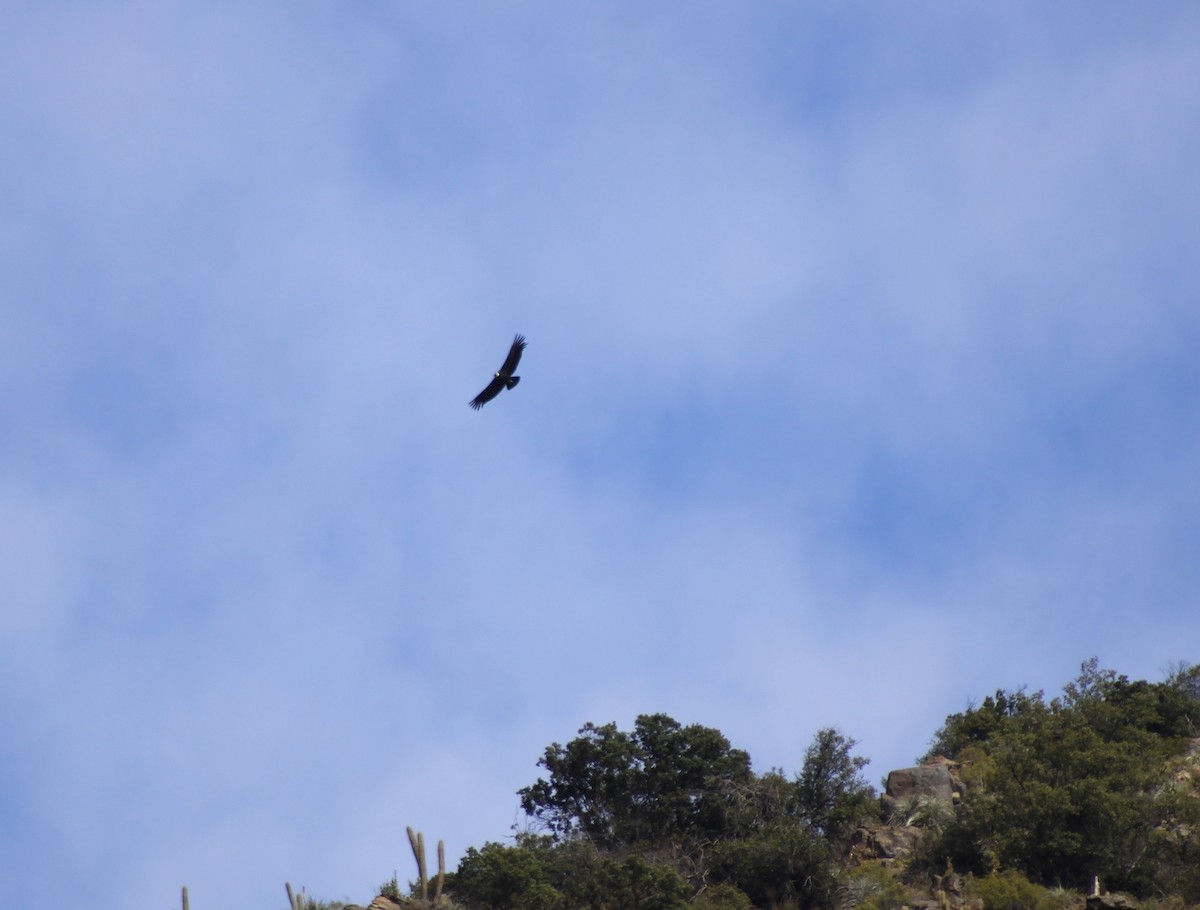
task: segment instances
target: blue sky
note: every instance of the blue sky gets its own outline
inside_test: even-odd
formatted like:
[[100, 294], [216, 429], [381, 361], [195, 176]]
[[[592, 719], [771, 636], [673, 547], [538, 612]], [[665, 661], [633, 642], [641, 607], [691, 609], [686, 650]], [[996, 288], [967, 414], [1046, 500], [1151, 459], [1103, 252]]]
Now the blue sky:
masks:
[[[384, 879], [414, 875], [403, 827], [445, 840], [451, 860], [520, 823], [515, 790], [534, 781], [541, 750], [581, 727], [658, 711], [719, 728], [761, 768], [796, 769], [815, 730], [833, 724], [858, 740], [873, 781], [915, 759], [945, 716], [1001, 686], [1057, 691], [1089, 656], [1131, 677], [1157, 679], [1171, 661], [1200, 659], [1200, 364], [1200, 10], [1192, 4], [712, 3], [684, 5], [352, 2], [14, 2], [0, 12], [0, 725], [0, 903], [16, 906], [74, 893], [98, 908], [171, 907], [186, 883], [195, 907], [283, 907], [285, 879], [322, 898], [367, 901]], [[520, 385], [477, 413], [467, 408], [519, 331], [529, 336]]]

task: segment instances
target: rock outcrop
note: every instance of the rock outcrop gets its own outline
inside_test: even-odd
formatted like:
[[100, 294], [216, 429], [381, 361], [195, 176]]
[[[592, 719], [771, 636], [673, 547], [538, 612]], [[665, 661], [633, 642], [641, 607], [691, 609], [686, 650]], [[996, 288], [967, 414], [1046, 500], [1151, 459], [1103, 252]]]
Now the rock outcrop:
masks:
[[1132, 898], [1122, 894], [1089, 895], [1086, 900], [1086, 910], [1134, 910], [1139, 904]]
[[852, 836], [850, 854], [852, 861], [881, 860], [885, 866], [896, 860], [902, 860], [919, 848], [925, 836], [922, 829], [910, 826], [902, 827], [881, 824], [870, 826], [859, 827]]
[[[946, 817], [953, 814], [963, 791], [963, 785], [956, 772], [959, 765], [939, 756], [918, 766], [890, 771], [886, 781], [886, 790], [881, 800], [884, 823], [861, 827], [853, 835], [850, 854], [853, 861], [880, 860], [885, 866], [896, 860], [903, 860], [919, 849], [926, 836], [924, 825], [930, 825], [931, 815]], [[927, 810], [930, 802], [942, 805], [944, 812], [932, 813]]]
[[940, 801], [949, 809], [953, 809], [961, 798], [963, 785], [957, 774], [958, 764], [941, 757], [936, 757], [916, 767], [894, 770], [888, 774], [885, 793], [882, 798], [885, 814], [889, 815], [907, 801], [922, 799]]

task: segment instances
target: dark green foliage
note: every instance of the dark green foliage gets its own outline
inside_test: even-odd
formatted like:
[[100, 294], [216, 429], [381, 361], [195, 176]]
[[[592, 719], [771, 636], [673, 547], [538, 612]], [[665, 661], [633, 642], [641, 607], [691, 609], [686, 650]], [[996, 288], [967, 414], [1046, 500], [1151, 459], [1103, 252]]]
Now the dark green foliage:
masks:
[[392, 899], [398, 901], [402, 900], [405, 896], [400, 888], [397, 876], [394, 874], [392, 878], [380, 886], [378, 894]]
[[710, 895], [700, 904], [730, 903], [740, 910], [746, 900], [761, 908], [787, 902], [800, 906], [828, 906], [833, 894], [840, 841], [859, 818], [877, 812], [874, 792], [859, 774], [866, 761], [850, 755], [855, 742], [832, 729], [819, 731], [806, 754], [803, 769], [793, 780], [776, 770], [755, 776], [747, 753], [733, 748], [717, 730], [696, 725], [684, 727], [664, 714], [640, 716], [630, 734], [613, 725], [585, 725], [576, 739], [549, 747], [539, 763], [549, 775], [519, 792], [524, 810], [544, 825], [547, 836], [521, 835], [513, 847], [490, 843], [479, 850], [470, 849], [446, 885], [455, 902], [469, 910], [551, 910], [582, 907], [670, 910], [695, 892]]
[[982, 899], [985, 910], [1066, 910], [1076, 902], [1069, 893], [1050, 891], [1032, 882], [1014, 869], [990, 874], [984, 878], [968, 879], [967, 892], [970, 897]]
[[922, 848], [922, 855], [925, 861], [923, 865], [915, 864], [912, 873], [920, 872], [923, 878], [930, 873], [940, 871], [948, 861], [957, 872], [984, 875], [994, 867], [995, 859], [980, 836], [978, 820], [969, 814], [955, 819]]
[[858, 910], [898, 910], [911, 902], [908, 890], [886, 869], [877, 861], [872, 861], [844, 871], [840, 878], [838, 893], [838, 904], [842, 907]]
[[683, 910], [687, 905], [688, 887], [677, 872], [667, 866], [652, 864], [640, 856], [632, 855], [619, 860], [606, 857], [601, 861], [594, 886], [588, 890], [589, 902], [585, 905], [598, 910]]
[[547, 837], [521, 837], [514, 847], [489, 842], [480, 850], [470, 849], [460, 863], [458, 871], [448, 880], [447, 888], [456, 904], [469, 910], [560, 910], [566, 908], [593, 908], [597, 910], [684, 910], [688, 893], [687, 885], [675, 870], [637, 855], [605, 855], [583, 842], [555, 843]]
[[[1168, 667], [1165, 682], [1168, 686], [1181, 694], [1192, 702], [1194, 708], [1200, 707], [1200, 665], [1192, 665], [1183, 661], [1178, 661]], [[1200, 723], [1200, 720], [1193, 715], [1192, 719]]]
[[556, 835], [582, 834], [601, 849], [617, 849], [628, 845], [712, 839], [725, 835], [729, 819], [721, 794], [752, 779], [748, 754], [733, 748], [718, 730], [695, 725], [684, 727], [664, 714], [638, 716], [632, 735], [618, 730], [614, 724], [597, 727], [589, 722], [567, 746], [552, 744], [539, 763], [550, 775], [519, 791], [522, 808]]
[[1012, 719], [1030, 711], [1042, 704], [1042, 692], [1029, 696], [1022, 689], [1011, 693], [998, 689], [994, 696], [987, 696], [978, 708], [970, 708], [965, 712], [949, 716], [944, 725], [937, 733], [925, 758], [940, 756], [955, 758], [964, 757], [971, 745], [988, 743], [996, 733]]
[[1135, 682], [1099, 667], [1094, 659], [1082, 665], [1080, 676], [1065, 687], [1063, 696], [1047, 703], [1041, 694], [999, 692], [978, 708], [950, 717], [936, 739], [934, 749], [971, 762], [965, 811], [960, 821], [948, 827], [935, 848], [953, 859], [956, 868], [981, 872], [992, 866], [1018, 870], [1035, 882], [1085, 888], [1096, 874], [1110, 887], [1145, 895], [1157, 889], [1175, 863], [1162, 824], [1170, 815], [1161, 787], [1170, 757], [1179, 754], [1193, 730], [1196, 702], [1179, 686]]
[[1181, 896], [1189, 906], [1200, 906], [1200, 740], [1196, 740], [1186, 754], [1179, 757], [1168, 766], [1167, 782], [1155, 791], [1154, 802], [1161, 821], [1152, 833], [1153, 854], [1157, 862], [1155, 884], [1164, 892]]
[[772, 821], [782, 818], [797, 818], [801, 813], [799, 795], [795, 781], [788, 778], [780, 770], [774, 769], [736, 784], [730, 783], [725, 786], [721, 794], [726, 815], [725, 822], [726, 837], [737, 838], [748, 836]]
[[1077, 680], [1064, 686], [1063, 705], [1080, 713], [1088, 724], [1106, 741], [1134, 740], [1148, 745], [1154, 737], [1169, 741], [1197, 735], [1200, 731], [1197, 726], [1196, 700], [1189, 696], [1185, 688], [1167, 683], [1152, 684], [1145, 681], [1130, 682], [1128, 678], [1113, 671], [1099, 669], [1097, 660], [1093, 658], [1083, 664]]
[[1200, 906], [1200, 739], [1193, 743], [1200, 710], [1200, 670], [1182, 663], [1162, 684], [1131, 681], [1092, 662], [1051, 701], [1038, 692], [998, 690], [978, 706], [948, 717], [930, 750], [957, 760], [966, 791], [961, 805], [946, 808], [942, 824], [928, 828], [921, 855], [903, 863], [847, 866], [855, 825], [878, 821], [878, 802], [862, 774], [866, 761], [851, 754], [856, 743], [831, 727], [817, 732], [794, 778], [778, 770], [753, 774], [749, 757], [712, 728], [681, 725], [664, 714], [640, 716], [631, 732], [587, 723], [572, 742], [549, 746], [539, 763], [547, 775], [519, 792], [522, 807], [547, 833], [521, 836], [510, 846], [491, 843], [469, 851], [446, 884], [455, 905], [466, 910], [684, 910], [690, 895], [694, 910], [856, 907], [860, 910], [893, 910], [928, 892], [930, 875], [948, 869], [975, 875], [974, 892], [989, 909], [1062, 910], [1071, 900], [1057, 885], [1086, 889], [1098, 875], [1107, 887]]
[[746, 894], [757, 907], [769, 907], [792, 901], [802, 907], [828, 906], [835, 890], [835, 868], [828, 843], [817, 834], [793, 820], [779, 819], [765, 826], [750, 837], [720, 842], [713, 847], [709, 864], [713, 880], [734, 885]]
[[725, 883], [720, 883], [707, 888], [691, 902], [694, 910], [753, 910], [753, 905], [750, 899], [743, 891], [732, 885]]
[[801, 813], [810, 826], [833, 841], [842, 842], [863, 819], [878, 812], [874, 790], [860, 773], [870, 760], [850, 755], [856, 741], [843, 735], [833, 727], [819, 730], [806, 752], [802, 769], [797, 780], [798, 799]]
[[547, 883], [547, 872], [536, 851], [520, 845], [511, 847], [488, 841], [481, 849], [469, 848], [446, 887], [457, 903], [472, 910], [505, 910], [513, 908], [540, 910], [555, 903], [544, 893]]

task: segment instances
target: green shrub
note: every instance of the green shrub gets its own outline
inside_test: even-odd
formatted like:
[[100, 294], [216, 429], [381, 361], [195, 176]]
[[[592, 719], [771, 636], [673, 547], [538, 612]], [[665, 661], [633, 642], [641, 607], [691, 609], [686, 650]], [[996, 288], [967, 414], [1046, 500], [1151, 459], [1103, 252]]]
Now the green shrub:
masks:
[[560, 910], [564, 905], [564, 899], [562, 894], [546, 882], [535, 882], [527, 887], [525, 891], [517, 896], [515, 906], [520, 910]]
[[578, 905], [588, 906], [592, 910], [686, 910], [688, 889], [681, 876], [670, 867], [654, 864], [637, 855], [620, 860], [606, 858], [600, 863], [594, 884], [584, 890], [588, 901], [573, 901]]
[[458, 903], [470, 910], [504, 910], [518, 906], [525, 895], [537, 890], [539, 902], [545, 896], [539, 886], [547, 883], [545, 870], [536, 851], [520, 846], [509, 846], [489, 841], [480, 849], [470, 848], [462, 859], [451, 883], [451, 894]]
[[969, 877], [967, 887], [968, 896], [982, 899], [986, 910], [1067, 910], [1075, 901], [1071, 893], [1058, 889], [1051, 891], [1032, 882], [1016, 870], [1005, 870], [979, 878]]
[[751, 837], [715, 844], [710, 855], [710, 870], [714, 880], [734, 885], [748, 895], [756, 907], [770, 907], [794, 901], [803, 906], [820, 906], [828, 903], [834, 890], [834, 866], [827, 842], [796, 823], [782, 820], [764, 827]]
[[[943, 828], [944, 836], [926, 854], [935, 867], [945, 856], [959, 869], [982, 872], [990, 868], [1017, 869], [1034, 882], [1086, 888], [1097, 874], [1110, 888], [1143, 897], [1170, 892], [1188, 894], [1188, 870], [1196, 868], [1197, 839], [1188, 833], [1197, 830], [1180, 815], [1188, 807], [1162, 788], [1194, 731], [1195, 701], [1186, 685], [1150, 684], [1101, 669], [1094, 658], [1084, 663], [1076, 680], [1064, 686], [1062, 697], [1047, 700], [1042, 693], [998, 692], [979, 707], [949, 717], [934, 742], [934, 750], [951, 758], [972, 759], [962, 811]], [[1186, 832], [1172, 840], [1162, 832]]]
[[405, 897], [400, 888], [397, 876], [395, 873], [390, 880], [383, 883], [379, 889], [378, 894], [392, 899], [398, 902]]
[[687, 905], [688, 886], [674, 869], [635, 855], [616, 856], [599, 852], [582, 840], [557, 843], [548, 838], [528, 836], [511, 846], [490, 842], [479, 850], [470, 847], [449, 883], [451, 897], [466, 910], [560, 910], [564, 907], [612, 910], [684, 910]]
[[725, 883], [721, 883], [709, 887], [692, 901], [692, 907], [696, 910], [754, 910], [751, 900], [744, 892], [732, 885]]
[[839, 905], [847, 910], [896, 910], [908, 902], [908, 891], [879, 861], [871, 861], [847, 870], [842, 874], [838, 891]]

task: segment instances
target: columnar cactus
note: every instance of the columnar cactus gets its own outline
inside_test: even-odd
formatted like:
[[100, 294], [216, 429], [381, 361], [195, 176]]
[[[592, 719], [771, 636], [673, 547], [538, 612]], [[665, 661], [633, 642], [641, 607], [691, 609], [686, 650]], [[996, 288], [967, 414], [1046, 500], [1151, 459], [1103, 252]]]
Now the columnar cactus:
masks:
[[440, 839], [437, 846], [438, 854], [438, 871], [436, 879], [434, 896], [431, 904], [429, 897], [429, 887], [423, 833], [415, 832], [410, 825], [407, 832], [411, 847], [417, 864], [420, 888], [421, 902], [426, 906], [437, 906], [441, 902], [445, 873], [445, 865], [444, 844]]

